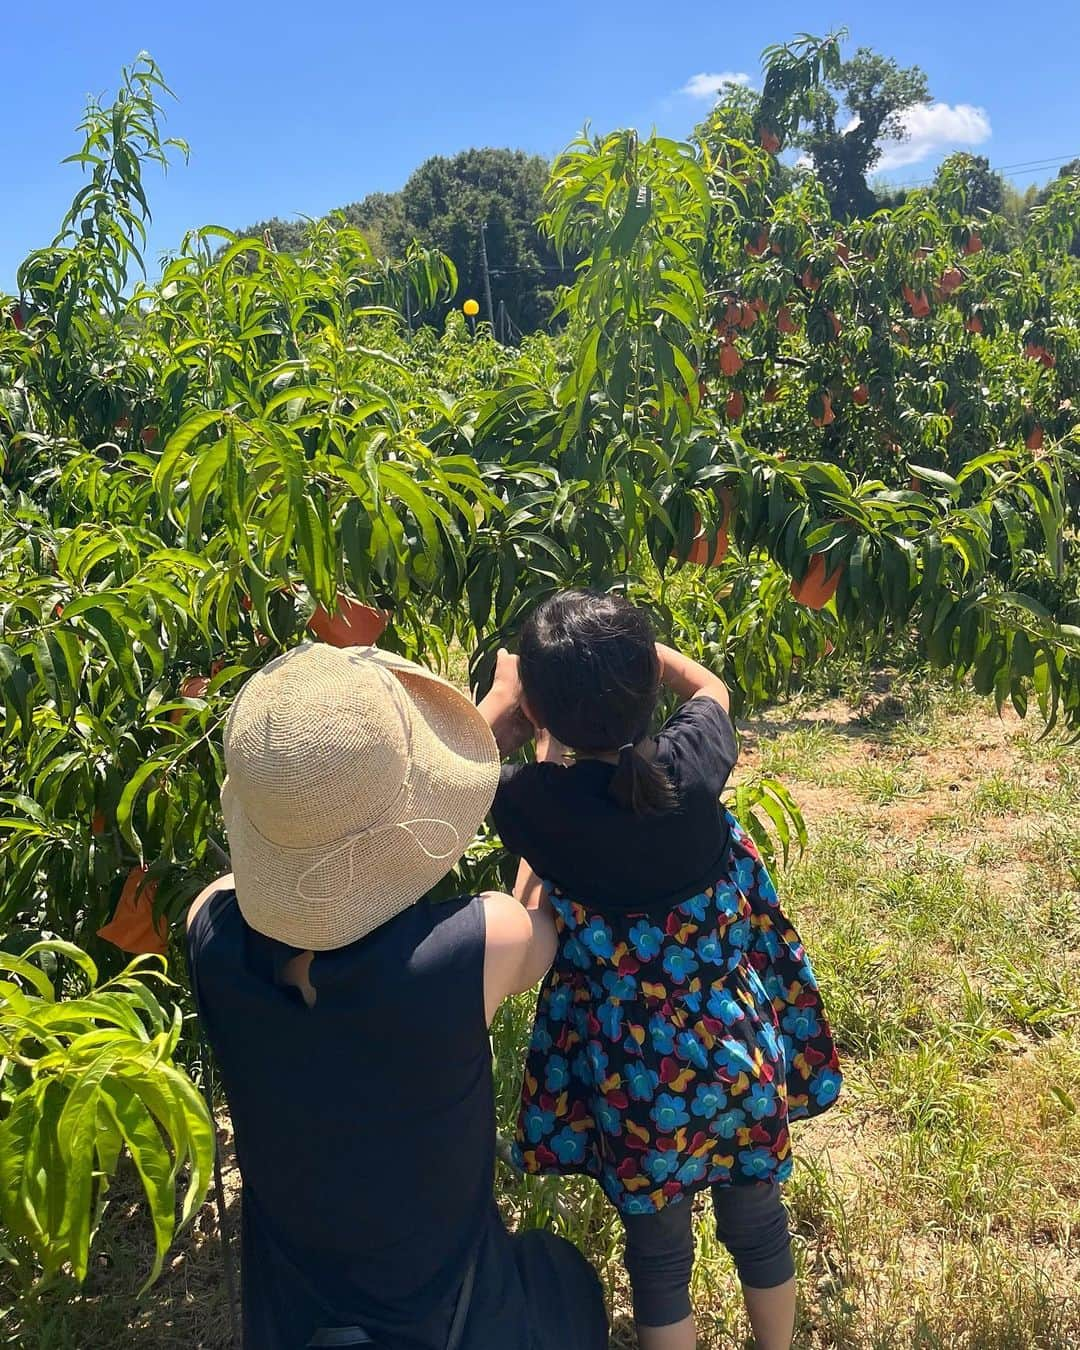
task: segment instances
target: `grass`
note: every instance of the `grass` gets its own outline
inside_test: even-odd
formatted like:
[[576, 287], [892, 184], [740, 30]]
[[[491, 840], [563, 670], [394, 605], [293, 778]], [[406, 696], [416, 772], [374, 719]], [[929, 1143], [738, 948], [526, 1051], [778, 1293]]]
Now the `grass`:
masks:
[[992, 816], [1003, 817], [1028, 811], [1032, 805], [1032, 791], [1027, 785], [999, 773], [993, 773], [978, 782], [971, 796], [969, 810], [973, 819], [982, 820]]
[[789, 777], [825, 785], [830, 781], [831, 765], [842, 748], [842, 738], [836, 730], [824, 724], [813, 724], [788, 731], [768, 740], [762, 748], [762, 771], [783, 778]]
[[[1080, 792], [1080, 754], [1009, 717], [1002, 722], [972, 697], [934, 686], [892, 686], [851, 679], [859, 704], [807, 699], [755, 723], [747, 740], [746, 768], [778, 773], [804, 805], [812, 843], [777, 879], [814, 960], [844, 1057], [848, 1085], [836, 1110], [794, 1131], [797, 1168], [788, 1189], [800, 1279], [799, 1347], [809, 1350], [1065, 1350], [1080, 1345]], [[86, 1291], [61, 1289], [0, 1318], [0, 1340], [29, 1347], [131, 1346], [134, 1350], [220, 1349], [229, 1343], [213, 1212], [205, 1209], [142, 1304], [135, 1300], [151, 1239], [120, 1187]], [[511, 1224], [547, 1223], [583, 1245], [601, 1271], [614, 1313], [613, 1347], [633, 1347], [618, 1223], [596, 1189], [584, 1180], [521, 1179], [499, 1163], [500, 1203]], [[745, 1345], [746, 1330], [727, 1253], [716, 1243], [702, 1202], [693, 1290], [705, 1350]], [[493, 1028], [499, 1120], [507, 1129], [514, 1115], [521, 1057], [531, 1021], [532, 999], [509, 1003]]]

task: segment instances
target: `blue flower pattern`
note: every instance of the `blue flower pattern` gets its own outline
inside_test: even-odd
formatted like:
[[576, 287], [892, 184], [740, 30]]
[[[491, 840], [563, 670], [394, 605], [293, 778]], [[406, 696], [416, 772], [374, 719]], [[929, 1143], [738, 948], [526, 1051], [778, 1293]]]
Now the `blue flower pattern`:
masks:
[[578, 1164], [584, 1161], [587, 1144], [584, 1132], [575, 1131], [571, 1126], [565, 1126], [552, 1138], [552, 1147], [558, 1159], [562, 1163]]
[[643, 1064], [637, 1064], [629, 1068], [626, 1076], [630, 1095], [635, 1101], [650, 1102], [659, 1082], [659, 1077], [657, 1073]]
[[622, 1006], [619, 1002], [610, 1000], [600, 1005], [597, 1011], [597, 1016], [604, 1034], [609, 1041], [617, 1043], [621, 1039], [624, 1020]]
[[656, 1150], [651, 1150], [644, 1156], [644, 1169], [654, 1181], [661, 1182], [666, 1180], [678, 1170], [680, 1163], [679, 1153], [672, 1151], [663, 1152]]
[[678, 906], [679, 913], [693, 919], [698, 924], [703, 923], [711, 903], [711, 898], [703, 893], [692, 897]]
[[630, 930], [629, 937], [637, 957], [643, 961], [652, 960], [660, 954], [664, 938], [663, 931], [658, 927], [643, 920], [633, 925]]
[[548, 1093], [557, 1093], [567, 1086], [569, 1079], [569, 1067], [566, 1059], [560, 1055], [550, 1055], [547, 1059], [545, 1077], [545, 1085]]
[[601, 918], [592, 917], [581, 931], [580, 940], [583, 945], [593, 956], [605, 959], [610, 959], [614, 951], [614, 941], [611, 931]]
[[719, 1085], [711, 1083], [699, 1083], [696, 1089], [691, 1108], [694, 1114], [711, 1121], [727, 1104], [728, 1099], [726, 1094]]
[[659, 1013], [654, 1013], [649, 1022], [649, 1030], [653, 1048], [658, 1053], [662, 1055], [670, 1055], [674, 1052], [676, 1031], [675, 1027], [670, 1023]]
[[537, 1143], [553, 1130], [555, 1121], [554, 1111], [544, 1110], [537, 1106], [530, 1106], [523, 1112], [522, 1119], [524, 1136], [531, 1143]]
[[663, 968], [668, 975], [678, 983], [684, 983], [699, 969], [698, 964], [689, 948], [676, 945], [669, 945], [665, 952], [663, 959]]
[[694, 1031], [684, 1031], [677, 1034], [675, 1047], [677, 1056], [682, 1060], [690, 1063], [700, 1070], [707, 1070], [709, 1062], [703, 1043]]
[[671, 1134], [689, 1122], [689, 1116], [681, 1098], [668, 1093], [661, 1093], [656, 1099], [650, 1113], [653, 1120], [659, 1129], [665, 1134]]

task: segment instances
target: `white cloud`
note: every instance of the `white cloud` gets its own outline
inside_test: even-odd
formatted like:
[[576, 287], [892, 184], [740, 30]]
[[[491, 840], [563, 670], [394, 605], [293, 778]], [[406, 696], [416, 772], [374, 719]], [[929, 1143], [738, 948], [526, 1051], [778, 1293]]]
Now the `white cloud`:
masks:
[[909, 137], [903, 142], [887, 142], [875, 170], [881, 172], [919, 163], [936, 151], [948, 147], [977, 146], [991, 137], [991, 123], [985, 110], [969, 104], [932, 103], [914, 105], [903, 114], [903, 121]]
[[701, 73], [693, 75], [686, 83], [679, 92], [696, 99], [715, 101], [722, 87], [726, 85], [738, 85], [745, 86], [750, 84], [751, 76], [743, 72], [722, 72], [718, 73]]

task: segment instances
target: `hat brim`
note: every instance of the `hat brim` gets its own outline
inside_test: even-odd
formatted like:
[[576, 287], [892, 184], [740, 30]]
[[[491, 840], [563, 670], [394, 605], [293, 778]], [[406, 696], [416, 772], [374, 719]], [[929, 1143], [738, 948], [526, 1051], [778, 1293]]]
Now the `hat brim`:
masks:
[[356, 650], [385, 669], [399, 683], [410, 717], [410, 764], [402, 792], [391, 813], [374, 828], [335, 842], [308, 848], [291, 848], [275, 843], [257, 831], [226, 779], [221, 796], [238, 903], [247, 924], [262, 934], [301, 949], [330, 950], [353, 943], [417, 902], [461, 859], [490, 808], [498, 781], [499, 757], [492, 733], [472, 701], [444, 679], [401, 657], [372, 648]]

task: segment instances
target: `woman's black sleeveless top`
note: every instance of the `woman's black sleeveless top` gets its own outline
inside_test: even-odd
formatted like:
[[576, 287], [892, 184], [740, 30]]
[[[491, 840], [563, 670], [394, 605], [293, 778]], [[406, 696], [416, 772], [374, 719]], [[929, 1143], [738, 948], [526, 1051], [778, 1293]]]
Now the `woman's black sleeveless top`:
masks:
[[[296, 990], [280, 983], [281, 969], [296, 950], [261, 936], [246, 926], [232, 891], [221, 891], [198, 912], [188, 934], [189, 963], [200, 1016], [217, 1061], [231, 1114], [243, 1187], [243, 1313], [246, 1350], [301, 1350], [317, 1327], [361, 1324], [385, 1350], [443, 1350], [468, 1263], [477, 1256], [475, 1287], [463, 1350], [559, 1345], [538, 1322], [537, 1294], [547, 1301], [568, 1271], [570, 1304], [595, 1310], [590, 1276], [545, 1249], [538, 1277], [525, 1268], [497, 1213], [493, 1197], [495, 1122], [490, 1051], [483, 996], [484, 910], [479, 898], [416, 904], [357, 943], [313, 957], [310, 977], [318, 996], [310, 1009]], [[573, 1321], [568, 1343], [596, 1345]]]

